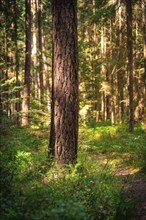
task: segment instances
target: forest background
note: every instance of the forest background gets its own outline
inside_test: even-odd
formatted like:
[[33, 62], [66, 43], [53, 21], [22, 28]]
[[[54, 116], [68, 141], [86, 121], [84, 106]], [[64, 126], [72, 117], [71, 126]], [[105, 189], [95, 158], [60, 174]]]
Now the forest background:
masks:
[[[146, 71], [146, 44], [145, 21], [145, 0], [126, 1], [120, 0], [106, 0], [102, 1], [88, 0], [78, 0], [78, 48], [79, 70], [79, 145], [78, 162], [75, 167], [69, 166], [69, 170], [65, 168], [59, 169], [48, 157], [48, 137], [51, 118], [52, 56], [52, 28], [51, 1], [39, 0], [24, 1], [12, 0], [1, 1], [0, 8], [1, 13], [0, 36], [1, 41], [0, 62], [1, 67], [0, 84], [1, 146], [1, 174], [2, 178], [1, 185], [2, 219], [70, 219], [99, 219], [131, 219], [133, 216], [138, 219], [145, 217], [145, 200], [144, 196], [146, 155], [145, 140], [145, 126], [146, 120], [145, 113]], [[139, 188], [135, 187], [135, 181], [139, 181]], [[137, 190], [141, 193], [137, 197]]]

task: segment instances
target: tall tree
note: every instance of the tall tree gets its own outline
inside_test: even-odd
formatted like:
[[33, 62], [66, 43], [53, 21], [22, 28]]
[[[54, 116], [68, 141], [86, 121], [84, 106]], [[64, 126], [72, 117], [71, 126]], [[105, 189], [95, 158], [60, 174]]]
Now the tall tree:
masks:
[[15, 13], [14, 20], [14, 24], [15, 28], [14, 33], [15, 49], [15, 64], [16, 80], [16, 102], [15, 106], [16, 112], [16, 117], [17, 125], [19, 125], [19, 121], [20, 105], [20, 92], [19, 85], [20, 87], [19, 76], [19, 59], [18, 44], [18, 1], [16, 0], [13, 2], [15, 3], [14, 6]]
[[26, 41], [25, 58], [25, 66], [24, 83], [23, 94], [22, 111], [22, 125], [28, 125], [29, 123], [29, 117], [30, 99], [30, 80], [31, 62], [31, 0], [25, 0], [25, 16], [26, 34]]
[[133, 48], [132, 31], [132, 4], [131, 0], [126, 0], [126, 14], [127, 32], [127, 46], [128, 60], [128, 64], [129, 82], [129, 117], [129, 129], [132, 134], [134, 131], [134, 111], [133, 94]]
[[[144, 92], [145, 97], [146, 95], [146, 30], [145, 32], [146, 26], [146, 20], [145, 13], [146, 5], [144, 0], [142, 0], [142, 19], [143, 35], [143, 45], [144, 61], [144, 89], [145, 87]], [[144, 100], [144, 122], [146, 128], [146, 97]]]
[[51, 130], [50, 133], [50, 152], [52, 156], [56, 159], [59, 164], [75, 163], [77, 158], [77, 152], [78, 130], [78, 68], [77, 35], [77, 0], [53, 0], [52, 3], [53, 32], [53, 61], [52, 102]]
[[32, 16], [31, 20], [32, 26], [32, 49], [31, 54], [32, 68], [31, 66], [32, 70], [32, 77], [33, 81], [32, 86], [32, 97], [35, 99], [39, 99], [39, 89], [38, 74], [37, 61], [38, 63], [37, 54], [38, 52], [37, 47], [38, 45], [37, 40], [38, 42], [37, 33], [37, 28], [38, 12], [37, 14], [38, 6], [38, 1], [36, 0], [32, 0], [31, 10], [32, 12]]
[[146, 4], [144, 0], [142, 0], [142, 19], [143, 33], [143, 40], [144, 48], [143, 46], [144, 56], [144, 81], [146, 87], [146, 30], [145, 32], [146, 26], [146, 15], [145, 17]]
[[42, 16], [42, 9], [43, 9], [41, 0], [38, 0], [38, 30], [39, 46], [39, 78], [40, 94], [40, 101], [42, 105], [44, 102], [44, 92], [43, 77], [43, 31]]
[[123, 20], [122, 16], [122, 12], [123, 8], [121, 0], [119, 0], [118, 4], [118, 8], [117, 12], [118, 11], [117, 15], [118, 19], [118, 49], [119, 47], [118, 54], [119, 62], [118, 67], [117, 78], [118, 94], [119, 98], [118, 96], [118, 112], [121, 119], [124, 115], [124, 72], [122, 67], [123, 65], [124, 60], [123, 58], [123, 54], [124, 50], [122, 49], [123, 45], [123, 41], [122, 38], [123, 40], [122, 31], [123, 27], [122, 18]]

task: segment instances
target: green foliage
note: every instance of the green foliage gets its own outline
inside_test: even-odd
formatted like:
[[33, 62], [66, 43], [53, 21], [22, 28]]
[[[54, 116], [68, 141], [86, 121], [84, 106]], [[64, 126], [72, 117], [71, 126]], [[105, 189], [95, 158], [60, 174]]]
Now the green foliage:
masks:
[[[109, 122], [105, 123], [94, 124], [94, 128], [90, 125], [80, 128], [78, 163], [74, 166], [69, 166], [64, 168], [52, 163], [47, 155], [48, 147], [48, 129], [34, 125], [30, 128], [16, 128], [10, 121], [4, 122], [1, 137], [1, 184], [1, 220], [21, 220], [55, 220], [94, 220], [103, 219], [108, 220], [129, 219], [134, 209], [134, 205], [125, 193], [123, 189], [123, 183], [119, 177], [115, 175], [115, 169], [119, 166], [125, 167], [129, 166], [142, 168], [144, 165], [144, 154], [145, 150], [144, 139], [145, 134], [140, 125], [138, 125], [134, 134], [129, 134], [125, 125], [110, 126]], [[129, 183], [132, 181], [133, 175], [132, 173], [129, 178]], [[7, 124], [6, 130], [3, 128]]]

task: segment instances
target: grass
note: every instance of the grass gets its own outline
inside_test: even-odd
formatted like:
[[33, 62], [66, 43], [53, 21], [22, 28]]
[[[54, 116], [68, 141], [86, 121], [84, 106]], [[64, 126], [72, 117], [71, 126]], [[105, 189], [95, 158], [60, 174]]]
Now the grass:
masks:
[[126, 125], [116, 125], [112, 126], [108, 124], [98, 124], [93, 127], [88, 125], [80, 127], [79, 136], [79, 145], [78, 162], [75, 167], [61, 168], [57, 167], [48, 157], [48, 128], [33, 125], [29, 128], [18, 128], [8, 122], [1, 132], [1, 180], [0, 184], [1, 190], [1, 219], [4, 220], [69, 220], [94, 220], [102, 219], [108, 220], [129, 219], [135, 209], [134, 204], [125, 193], [123, 185], [123, 180], [119, 174], [129, 168], [127, 178], [124, 178], [124, 185], [127, 181], [131, 184], [136, 175], [145, 167], [146, 158], [145, 133], [141, 125], [137, 125], [134, 134], [129, 134]]

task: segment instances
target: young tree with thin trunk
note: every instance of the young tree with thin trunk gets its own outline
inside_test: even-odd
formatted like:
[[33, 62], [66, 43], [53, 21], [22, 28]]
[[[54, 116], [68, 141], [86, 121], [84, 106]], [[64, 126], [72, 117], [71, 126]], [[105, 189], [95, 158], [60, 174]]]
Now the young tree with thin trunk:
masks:
[[129, 82], [129, 129], [132, 134], [134, 131], [134, 110], [133, 93], [133, 48], [132, 31], [132, 4], [131, 0], [126, 0], [126, 14], [127, 32], [127, 46], [128, 60], [128, 64]]
[[53, 0], [52, 3], [53, 32], [53, 69], [52, 102], [51, 130], [50, 133], [50, 152], [52, 156], [56, 159], [59, 164], [75, 163], [77, 158], [78, 127], [78, 68], [77, 35], [77, 0]]
[[29, 125], [29, 117], [30, 99], [30, 80], [31, 62], [31, 0], [25, 0], [25, 16], [26, 34], [26, 41], [25, 58], [25, 66], [24, 83], [23, 94], [22, 111], [22, 125]]

